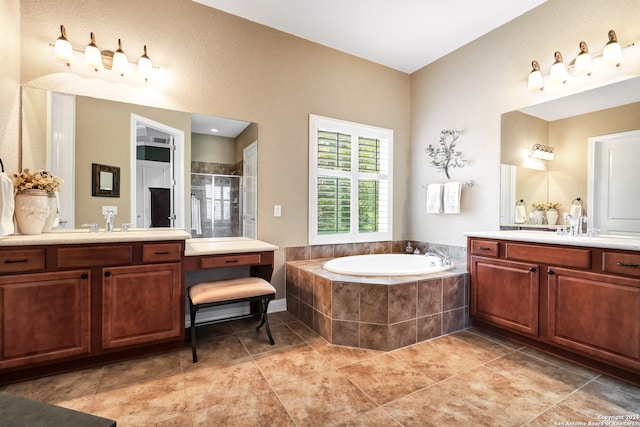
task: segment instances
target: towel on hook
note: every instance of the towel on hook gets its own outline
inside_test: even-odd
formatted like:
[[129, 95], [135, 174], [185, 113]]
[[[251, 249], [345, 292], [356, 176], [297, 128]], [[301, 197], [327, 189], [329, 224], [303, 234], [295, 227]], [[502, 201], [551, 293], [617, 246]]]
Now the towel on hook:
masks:
[[13, 220], [15, 204], [14, 197], [14, 190], [13, 183], [5, 172], [0, 172], [0, 236], [9, 235], [14, 234], [15, 230]]
[[515, 205], [514, 223], [518, 224], [522, 224], [526, 222], [526, 217], [527, 219], [526, 213], [526, 209], [524, 205], [517, 205], [516, 207]]
[[462, 186], [461, 182], [452, 182], [444, 184], [444, 213], [460, 213], [460, 201]]
[[429, 184], [427, 187], [427, 213], [442, 213], [442, 198], [443, 184]]
[[196, 235], [202, 235], [201, 209], [200, 201], [195, 195], [191, 195], [191, 227], [192, 231], [195, 231]]

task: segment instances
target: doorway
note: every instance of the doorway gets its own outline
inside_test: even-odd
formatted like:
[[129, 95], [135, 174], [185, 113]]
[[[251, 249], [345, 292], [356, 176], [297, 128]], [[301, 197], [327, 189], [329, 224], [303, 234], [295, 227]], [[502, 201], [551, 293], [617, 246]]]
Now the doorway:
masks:
[[615, 234], [632, 236], [636, 237], [640, 236], [640, 193], [637, 189], [637, 168], [640, 163], [640, 131], [632, 131], [589, 138], [589, 162], [588, 195], [588, 214], [590, 227], [597, 229], [604, 234]]
[[183, 131], [132, 113], [131, 118], [131, 216], [131, 223], [139, 228], [162, 227], [185, 228], [184, 180], [184, 135]]

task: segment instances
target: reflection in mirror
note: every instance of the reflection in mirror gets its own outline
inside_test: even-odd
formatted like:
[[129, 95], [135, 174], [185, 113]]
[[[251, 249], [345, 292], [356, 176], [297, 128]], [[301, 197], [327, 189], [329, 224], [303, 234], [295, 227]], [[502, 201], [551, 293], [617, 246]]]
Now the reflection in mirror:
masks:
[[[22, 87], [22, 168], [46, 169], [64, 177], [63, 189], [60, 195], [61, 219], [66, 219], [70, 229], [76, 224], [101, 222], [101, 207], [106, 204], [118, 206], [118, 222], [151, 225], [151, 194], [168, 194], [176, 208], [169, 218], [179, 228], [184, 228], [195, 237], [234, 236], [246, 236], [256, 238], [257, 162], [257, 124], [238, 120], [232, 120], [53, 92], [34, 88]], [[121, 197], [106, 201], [100, 197], [91, 197], [91, 163], [115, 165], [120, 169]], [[225, 184], [212, 185], [200, 204], [200, 212], [192, 211], [193, 201], [191, 186], [191, 173], [195, 176], [209, 176], [212, 182], [220, 176]], [[184, 152], [185, 158], [175, 158], [175, 165], [170, 169], [176, 184], [174, 188], [146, 172], [174, 157], [172, 143]], [[164, 126], [184, 135], [182, 139], [176, 138], [161, 147], [170, 153], [158, 151], [158, 146], [167, 141], [158, 141], [158, 129], [173, 138], [173, 133], [164, 131]], [[218, 218], [234, 218], [237, 224], [227, 227], [206, 224], [206, 220]], [[97, 181], [99, 191], [109, 192], [108, 176], [100, 174]], [[139, 119], [146, 119], [151, 125], [141, 127]], [[137, 206], [138, 200], [148, 200], [142, 208]], [[114, 175], [113, 188], [117, 185]]]
[[[589, 138], [597, 136], [640, 129], [640, 77], [588, 91], [503, 114], [501, 128], [501, 193], [500, 224], [502, 228], [520, 227], [524, 225], [514, 223], [514, 213], [516, 201], [525, 199], [527, 218], [532, 209], [531, 202], [560, 202], [560, 219], [557, 224], [564, 224], [562, 213], [570, 211], [571, 201], [580, 197], [586, 204], [608, 204], [608, 201], [589, 200], [589, 182], [592, 171], [589, 166]], [[537, 161], [534, 165], [528, 155], [532, 146], [537, 143], [555, 148], [555, 159], [551, 161]], [[520, 185], [518, 177], [523, 167], [532, 170], [527, 176], [528, 185]], [[542, 194], [546, 186], [546, 197]]]

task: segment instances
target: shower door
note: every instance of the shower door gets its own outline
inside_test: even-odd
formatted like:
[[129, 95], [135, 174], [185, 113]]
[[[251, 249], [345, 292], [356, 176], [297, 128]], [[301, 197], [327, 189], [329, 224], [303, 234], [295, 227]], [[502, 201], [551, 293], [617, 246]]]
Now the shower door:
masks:
[[224, 175], [192, 173], [191, 183], [192, 193], [192, 228], [191, 233], [193, 237], [235, 237], [242, 236], [241, 207], [241, 177], [234, 175]]

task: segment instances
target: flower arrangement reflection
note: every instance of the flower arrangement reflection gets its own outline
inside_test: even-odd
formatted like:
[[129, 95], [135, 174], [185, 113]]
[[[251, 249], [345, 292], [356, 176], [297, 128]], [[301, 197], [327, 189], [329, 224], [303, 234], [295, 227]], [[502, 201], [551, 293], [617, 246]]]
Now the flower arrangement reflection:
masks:
[[18, 173], [14, 173], [12, 179], [14, 186], [17, 191], [34, 190], [42, 190], [46, 192], [57, 192], [61, 190], [63, 180], [60, 178], [47, 171], [41, 170], [33, 172], [26, 168], [24, 171]]

